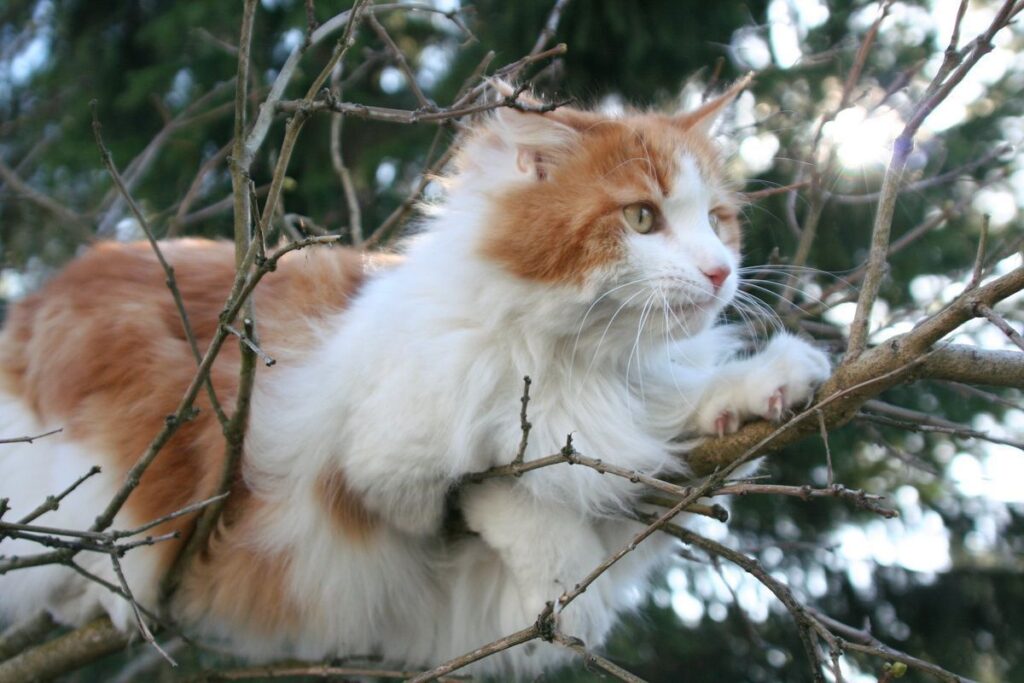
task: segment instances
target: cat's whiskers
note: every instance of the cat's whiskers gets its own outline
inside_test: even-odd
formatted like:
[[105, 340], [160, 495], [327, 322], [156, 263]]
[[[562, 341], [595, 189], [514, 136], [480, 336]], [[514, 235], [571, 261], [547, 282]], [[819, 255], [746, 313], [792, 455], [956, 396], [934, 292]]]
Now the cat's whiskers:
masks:
[[[767, 335], [767, 325], [777, 332], [782, 330], [784, 326], [776, 311], [760, 299], [746, 292], [737, 291], [732, 305], [737, 311], [744, 310], [760, 322], [760, 326]], [[748, 327], [753, 328], [753, 321], [748, 320]]]
[[839, 274], [811, 266], [790, 264], [762, 264], [755, 266], [742, 266], [736, 270], [741, 276], [748, 273], [767, 272], [785, 274], [800, 273], [815, 274], [842, 282], [851, 286], [853, 285], [847, 281]]
[[592, 358], [584, 374], [583, 382], [585, 382], [598, 359], [601, 347], [612, 325], [617, 317], [628, 305], [631, 301], [645, 292], [645, 289], [641, 289], [622, 302], [611, 317], [605, 327], [594, 350]]
[[638, 383], [642, 405], [646, 406], [646, 396], [643, 378], [644, 372], [641, 355], [641, 347], [640, 340], [646, 324], [646, 320], [650, 312], [653, 308], [654, 301], [658, 291], [652, 287], [650, 294], [642, 307], [640, 316], [637, 325], [637, 331], [629, 357], [627, 361], [626, 378], [628, 384], [633, 355], [636, 354]]
[[[670, 369], [674, 369], [675, 362], [672, 357], [672, 353], [673, 349], [682, 352], [678, 349], [679, 343], [672, 334], [670, 321], [668, 315], [670, 311], [669, 303], [664, 291], [660, 291], [663, 304], [662, 309], [662, 313], [665, 321], [663, 332], [665, 339], [665, 352], [667, 361]], [[688, 410], [692, 410], [693, 405], [690, 399], [679, 384], [676, 373], [670, 370], [669, 374], [671, 378], [678, 395], [685, 404]], [[685, 359], [685, 352], [682, 354]]]
[[[615, 286], [602, 293], [588, 308], [584, 314], [575, 337], [572, 351], [570, 355], [569, 374], [568, 378], [571, 385], [575, 368], [575, 360], [581, 336], [586, 324], [587, 320], [591, 313], [599, 303], [614, 292], [629, 286], [639, 284], [650, 280], [650, 278], [638, 278], [638, 279]], [[607, 326], [604, 332], [607, 333]]]
[[[794, 301], [786, 299], [783, 295], [768, 288], [767, 286], [758, 284], [754, 281], [744, 281], [753, 289], [767, 295], [776, 297], [779, 301], [783, 301], [795, 310], [808, 315], [810, 312], [802, 306]], [[802, 289], [767, 280], [767, 284], [780, 286], [784, 288], [805, 296], [808, 301], [824, 306], [825, 304], [818, 298], [807, 294]], [[748, 292], [744, 292], [745, 296], [752, 297], [760, 302], [760, 300]], [[778, 317], [777, 311], [774, 316]], [[762, 304], [766, 302], [761, 301]]]
[[803, 296], [807, 300], [813, 303], [824, 305], [822, 300], [801, 288], [781, 282], [756, 278], [744, 279], [743, 283], [755, 289], [773, 295], [778, 296], [780, 295], [769, 288], [772, 286], [776, 286]]

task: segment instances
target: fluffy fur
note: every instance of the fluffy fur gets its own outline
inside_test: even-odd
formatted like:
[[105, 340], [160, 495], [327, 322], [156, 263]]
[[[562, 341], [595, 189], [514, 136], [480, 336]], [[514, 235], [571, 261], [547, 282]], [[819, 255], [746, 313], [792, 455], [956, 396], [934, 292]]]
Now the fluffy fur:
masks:
[[[683, 473], [679, 437], [733, 430], [750, 417], [778, 418], [828, 374], [823, 353], [795, 337], [780, 334], [753, 358], [739, 359], [731, 332], [712, 325], [737, 291], [740, 239], [737, 202], [706, 129], [734, 91], [688, 115], [640, 114], [617, 119], [567, 108], [543, 114], [505, 110], [480, 123], [464, 143], [447, 183], [447, 195], [399, 260], [335, 248], [292, 253], [255, 293], [259, 336], [278, 364], [258, 371], [242, 469], [220, 527], [188, 572], [172, 606], [181, 623], [246, 655], [316, 658], [368, 652], [414, 666], [435, 664], [531, 624], [543, 608], [629, 539], [640, 527], [624, 519], [641, 491], [632, 483], [581, 467], [560, 466], [462, 488], [455, 503], [472, 533], [454, 541], [441, 534], [447, 499], [463, 476], [511, 461], [520, 437], [518, 409], [523, 374], [533, 377], [528, 460], [556, 452], [571, 432], [581, 453], [649, 474]], [[146, 244], [96, 246], [14, 309], [0, 341], [0, 436], [15, 436], [63, 426], [62, 435], [0, 450], [0, 491], [12, 500], [11, 520], [98, 463], [105, 469], [39, 523], [86, 528], [182, 395], [195, 368], [161, 272]], [[115, 522], [124, 529], [213, 494], [224, 450], [218, 424], [201, 393], [198, 414], [165, 447]], [[105, 610], [121, 628], [132, 628], [125, 601], [59, 566], [0, 575], [0, 610], [10, 619], [44, 606], [70, 625]], [[598, 647], [651, 569], [669, 554], [671, 542], [653, 537], [616, 565], [557, 617], [563, 631]], [[230, 245], [182, 239], [162, 246], [175, 268], [201, 348], [213, 335], [233, 271]], [[565, 653], [541, 642], [484, 659], [476, 672], [527, 677], [565, 660]], [[136, 598], [148, 605], [179, 544], [132, 550], [124, 561]], [[216, 391], [230, 411], [237, 388], [238, 351], [228, 345], [211, 373]], [[654, 213], [654, 229], [645, 235], [630, 229], [622, 208], [640, 203]], [[80, 559], [94, 573], [111, 578], [105, 558], [83, 554]], [[4, 540], [0, 554], [35, 552], [25, 542]], [[189, 532], [189, 519], [154, 530]]]

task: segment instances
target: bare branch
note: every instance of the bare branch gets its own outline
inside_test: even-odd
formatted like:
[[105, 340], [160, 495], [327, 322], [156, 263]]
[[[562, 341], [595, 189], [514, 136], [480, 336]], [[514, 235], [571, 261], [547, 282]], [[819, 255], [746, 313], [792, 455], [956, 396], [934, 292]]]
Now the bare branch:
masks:
[[[426, 672], [411, 678], [408, 683], [424, 683], [437, 680], [474, 662], [510, 648], [541, 637], [540, 629], [536, 624], [494, 641], [469, 653], [455, 658]], [[0, 683], [5, 683], [1, 679]]]
[[[872, 238], [867, 270], [858, 301], [854, 320], [851, 326], [850, 339], [844, 363], [850, 363], [862, 354], [867, 344], [870, 313], [879, 290], [886, 265], [890, 234], [896, 202], [904, 183], [907, 162], [914, 146], [914, 139], [919, 128], [930, 114], [963, 79], [979, 60], [993, 48], [992, 41], [995, 34], [1006, 26], [1018, 10], [1015, 0], [1006, 0], [985, 32], [972, 42], [967, 55], [951, 73], [941, 68], [932, 81], [922, 101], [918, 103], [903, 130], [894, 142], [892, 156], [884, 177], [872, 231]], [[958, 39], [959, 20], [953, 38]], [[955, 49], [947, 50], [947, 62]]]
[[228, 332], [235, 336], [252, 351], [258, 355], [264, 362], [267, 367], [273, 366], [277, 361], [271, 357], [256, 344], [249, 336], [230, 325], [225, 325]]
[[[556, 0], [548, 16], [543, 29], [538, 36], [529, 54], [531, 56], [539, 54], [554, 37], [563, 13], [571, 0]], [[509, 74], [514, 78], [518, 71]]]
[[24, 621], [16, 623], [0, 633], [0, 662], [29, 649], [45, 638], [57, 625], [48, 612], [43, 611]]
[[517, 452], [511, 464], [518, 465], [523, 463], [529, 435], [532, 425], [528, 419], [527, 409], [530, 398], [529, 393], [531, 383], [531, 379], [528, 375], [523, 377], [524, 385], [523, 394], [520, 400], [521, 404], [520, 418], [521, 438]]
[[645, 680], [629, 672], [603, 657], [587, 649], [582, 640], [556, 632], [552, 641], [582, 656], [585, 665], [588, 669], [597, 668], [618, 680], [628, 683], [646, 683]]
[[846, 649], [861, 652], [884, 660], [901, 662], [909, 667], [924, 672], [941, 681], [949, 683], [976, 683], [970, 679], [955, 674], [935, 665], [911, 656], [887, 646], [872, 636], [868, 631], [851, 627], [815, 610], [809, 608], [809, 612], [822, 624], [834, 633], [844, 639], [843, 644]]
[[416, 79], [416, 75], [410, 67], [403, 53], [373, 12], [367, 14], [367, 22], [385, 45], [394, 62], [402, 72], [421, 109], [426, 110], [436, 109], [436, 105], [424, 94]]
[[983, 302], [976, 305], [976, 310], [978, 314], [984, 317], [1001, 330], [1007, 337], [1011, 341], [1024, 352], [1024, 338], [1015, 330], [999, 315], [989, 306]]
[[12, 437], [0, 439], [0, 444], [27, 443], [32, 444], [36, 440], [63, 432], [63, 428], [59, 428], [41, 434], [30, 436]]
[[88, 219], [77, 212], [67, 207], [27, 184], [16, 172], [0, 160], [0, 177], [16, 192], [26, 199], [52, 214], [61, 220], [74, 225], [82, 226], [88, 224]]
[[852, 502], [856, 507], [873, 512], [885, 518], [894, 518], [899, 516], [895, 510], [878, 505], [878, 501], [884, 500], [884, 496], [873, 495], [857, 489], [849, 489], [840, 484], [832, 484], [825, 488], [815, 488], [808, 486], [794, 486], [748, 483], [727, 484], [710, 492], [715, 496], [724, 495], [734, 495], [743, 496], [753, 494], [780, 495], [799, 498], [803, 500], [809, 500], [813, 498], [837, 498]]
[[110, 557], [114, 570], [116, 576], [123, 592], [123, 596], [129, 603], [133, 611], [138, 629], [143, 638], [172, 666], [177, 667], [176, 661], [158, 645], [152, 633], [146, 624], [140, 611], [140, 607], [133, 595], [125, 577], [120, 562], [116, 554], [111, 554]]
[[[408, 679], [417, 676], [419, 672], [321, 664], [288, 663], [227, 670], [218, 670], [206, 671], [185, 680], [189, 683], [195, 683], [286, 678], [308, 677], [328, 679], [340, 678], [347, 679], [351, 677], [358, 678]], [[466, 679], [461, 676], [445, 676], [436, 679], [442, 681], [459, 681]]]
[[29, 680], [50, 679], [78, 668], [100, 657], [123, 649], [129, 641], [129, 637], [115, 628], [108, 618], [101, 617], [73, 631], [25, 652], [0, 664], [0, 683], [22, 683]]
[[[331, 115], [330, 132], [330, 151], [332, 166], [338, 176], [342, 186], [349, 217], [349, 230], [353, 245], [360, 246], [363, 241], [362, 214], [356, 189], [350, 172], [344, 162], [341, 136], [344, 117], [339, 112]], [[341, 91], [341, 78], [342, 70], [340, 65], [332, 72], [331, 81], [332, 89], [340, 95]]]
[[[808, 658], [814, 680], [824, 682], [821, 668], [823, 663], [817, 649], [816, 638], [820, 637], [826, 640], [832, 650], [842, 649], [836, 640], [794, 595], [789, 587], [776, 579], [755, 560], [741, 553], [677, 525], [668, 524], [663, 526], [663, 530], [686, 543], [700, 548], [709, 554], [718, 556], [742, 568], [753, 576], [779, 599], [793, 618], [796, 624]], [[654, 519], [653, 515], [643, 515], [644, 519]]]
[[49, 511], [53, 511], [58, 509], [61, 501], [85, 481], [96, 474], [100, 473], [101, 467], [94, 466], [61, 492], [55, 496], [48, 496], [44, 502], [19, 520], [19, 524], [28, 524]]

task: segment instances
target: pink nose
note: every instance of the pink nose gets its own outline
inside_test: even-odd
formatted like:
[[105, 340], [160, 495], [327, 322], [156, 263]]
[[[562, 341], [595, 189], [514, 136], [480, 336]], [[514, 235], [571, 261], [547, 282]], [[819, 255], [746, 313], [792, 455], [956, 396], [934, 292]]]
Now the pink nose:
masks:
[[731, 273], [730, 267], [725, 266], [720, 266], [708, 271], [701, 270], [711, 283], [716, 293]]

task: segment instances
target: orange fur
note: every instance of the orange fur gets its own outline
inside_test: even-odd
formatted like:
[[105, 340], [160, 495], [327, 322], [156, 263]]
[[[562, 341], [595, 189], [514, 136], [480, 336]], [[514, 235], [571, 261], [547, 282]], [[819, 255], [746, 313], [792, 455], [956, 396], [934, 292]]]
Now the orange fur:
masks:
[[[124, 473], [146, 449], [167, 415], [172, 414], [197, 369], [162, 271], [149, 245], [104, 243], [74, 261], [41, 290], [14, 307], [0, 341], [0, 381], [9, 392], [23, 398], [43, 422], [62, 424], [66, 436], [108, 456], [104, 468]], [[315, 340], [315, 321], [343, 310], [364, 279], [369, 257], [351, 250], [325, 248], [287, 254], [255, 291], [257, 331], [262, 347], [281, 364], [300, 358]], [[195, 402], [197, 417], [181, 426], [144, 475], [125, 507], [138, 522], [154, 519], [214, 494], [221, 472], [225, 448], [220, 426], [204, 391]], [[162, 244], [165, 256], [172, 264], [201, 353], [217, 331], [219, 316], [234, 276], [233, 245], [199, 240], [183, 240]], [[239, 354], [237, 344], [226, 343], [209, 374], [224, 410], [232, 412], [238, 388]], [[220, 542], [209, 549], [218, 559], [210, 567], [226, 563], [252, 572], [254, 589], [263, 582], [253, 577], [274, 574], [271, 560], [233, 558], [236, 542]], [[345, 508], [350, 516], [336, 516], [341, 525], [351, 521], [360, 535], [368, 532], [368, 515], [359, 516], [363, 504], [341, 485], [333, 494], [331, 509]], [[244, 518], [241, 507], [251, 504], [253, 498], [238, 490], [230, 502], [227, 520]], [[155, 533], [188, 532], [192, 518], [181, 518], [157, 528]], [[161, 544], [164, 562], [169, 562], [181, 545], [174, 542]], [[244, 572], [236, 578], [240, 586], [249, 580]]]
[[207, 553], [196, 557], [187, 569], [177, 602], [182, 616], [197, 623], [211, 617], [224, 623], [243, 624], [254, 632], [269, 636], [296, 628], [300, 622], [300, 610], [289, 594], [286, 583], [288, 559], [285, 554], [262, 549], [256, 539], [261, 527], [274, 512], [248, 496], [244, 496], [246, 504], [245, 516], [239, 519], [229, 535], [218, 529], [210, 539]]
[[351, 491], [341, 470], [321, 473], [317, 483], [317, 493], [321, 498], [323, 504], [331, 513], [331, 518], [340, 531], [346, 534], [350, 540], [358, 542], [367, 540], [377, 525], [377, 520], [362, 504], [360, 500]]

